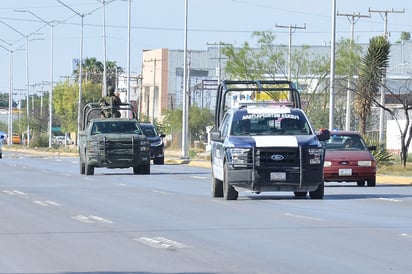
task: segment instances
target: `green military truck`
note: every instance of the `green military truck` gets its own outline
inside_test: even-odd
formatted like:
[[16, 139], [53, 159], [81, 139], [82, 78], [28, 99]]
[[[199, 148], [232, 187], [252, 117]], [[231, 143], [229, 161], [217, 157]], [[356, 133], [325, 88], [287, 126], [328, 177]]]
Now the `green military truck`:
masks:
[[[138, 122], [136, 113], [131, 105], [123, 103], [115, 107], [104, 105], [100, 103], [87, 103], [83, 109], [79, 135], [79, 149], [80, 173], [87, 175], [94, 175], [94, 168], [133, 168], [133, 174], [150, 174], [150, 144], [140, 127]], [[114, 117], [106, 114], [114, 111], [121, 113], [121, 117]]]

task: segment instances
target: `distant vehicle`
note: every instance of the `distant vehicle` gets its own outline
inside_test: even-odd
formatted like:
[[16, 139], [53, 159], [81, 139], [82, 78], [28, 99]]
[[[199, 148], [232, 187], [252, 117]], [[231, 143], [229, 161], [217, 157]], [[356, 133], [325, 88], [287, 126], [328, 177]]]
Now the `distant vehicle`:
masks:
[[54, 136], [52, 140], [52, 143], [55, 145], [59, 146], [70, 145], [74, 144], [74, 141], [72, 140], [67, 136]]
[[357, 186], [365, 186], [365, 181], [368, 187], [374, 187], [376, 184], [376, 161], [370, 151], [377, 148], [374, 146], [367, 146], [359, 133], [350, 131], [332, 131], [330, 139], [325, 141], [326, 153], [325, 151], [324, 174], [325, 182], [357, 182]]
[[150, 155], [152, 161], [153, 159], [153, 163], [159, 165], [163, 165], [164, 163], [164, 144], [163, 139], [166, 135], [163, 133], [159, 133], [154, 125], [150, 123], [140, 123], [140, 126], [142, 130], [144, 135], [146, 136], [148, 141], [149, 141], [151, 146], [150, 149]]
[[6, 136], [2, 133], [0, 133], [0, 159], [2, 159], [2, 149], [3, 141], [5, 137]]
[[21, 144], [22, 142], [21, 136], [19, 134], [15, 133], [13, 133], [12, 136], [12, 144]]

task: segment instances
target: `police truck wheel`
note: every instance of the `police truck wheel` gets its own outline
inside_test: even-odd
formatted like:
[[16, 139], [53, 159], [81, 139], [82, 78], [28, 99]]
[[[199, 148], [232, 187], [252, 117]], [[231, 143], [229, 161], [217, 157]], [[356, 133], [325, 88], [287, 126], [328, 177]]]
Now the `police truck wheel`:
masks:
[[226, 162], [224, 165], [224, 172], [223, 191], [223, 196], [225, 200], [237, 200], [238, 196], [238, 193], [234, 188], [229, 182], [228, 173], [228, 167]]
[[154, 162], [155, 165], [163, 165], [164, 163], [164, 157], [160, 157], [162, 158], [154, 158], [153, 162]]
[[322, 184], [319, 184], [316, 190], [312, 191], [309, 192], [309, 195], [311, 199], [323, 199], [324, 193], [324, 183], [320, 183]]
[[215, 178], [212, 170], [211, 178], [212, 196], [213, 197], [217, 198], [218, 197], [223, 197], [223, 183], [222, 181]]

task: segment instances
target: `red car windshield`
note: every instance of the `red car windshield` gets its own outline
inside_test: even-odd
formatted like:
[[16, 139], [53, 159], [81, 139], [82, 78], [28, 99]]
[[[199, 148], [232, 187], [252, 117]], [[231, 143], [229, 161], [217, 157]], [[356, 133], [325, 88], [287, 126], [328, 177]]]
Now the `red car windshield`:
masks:
[[330, 139], [325, 142], [326, 144], [326, 149], [331, 150], [367, 150], [367, 145], [366, 147], [365, 143], [362, 138], [358, 135], [347, 135], [335, 134], [331, 133], [331, 135]]

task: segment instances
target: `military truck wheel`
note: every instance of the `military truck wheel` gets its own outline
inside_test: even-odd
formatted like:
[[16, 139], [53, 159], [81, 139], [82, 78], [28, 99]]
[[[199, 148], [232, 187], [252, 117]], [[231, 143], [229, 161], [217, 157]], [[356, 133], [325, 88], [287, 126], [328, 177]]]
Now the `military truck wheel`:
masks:
[[136, 174], [150, 174], [150, 164], [146, 164], [146, 165], [137, 166], [133, 167], [133, 173]]
[[305, 198], [307, 196], [307, 192], [294, 192], [295, 199], [296, 198]]
[[237, 200], [238, 196], [238, 192], [236, 191], [232, 185], [230, 185], [228, 175], [228, 167], [226, 162], [224, 165], [224, 172], [223, 191], [223, 196], [225, 200]]
[[214, 175], [213, 171], [212, 169], [211, 178], [211, 185], [212, 191], [211, 189], [212, 197], [218, 198], [216, 197], [223, 197], [223, 183], [222, 181], [215, 178]]
[[94, 175], [94, 166], [90, 165], [86, 163], [85, 166], [85, 171], [86, 175]]
[[324, 183], [320, 183], [322, 184], [319, 184], [316, 190], [312, 191], [309, 192], [309, 195], [311, 199], [323, 199], [324, 193]]
[[162, 158], [155, 158], [153, 159], [153, 163], [156, 165], [164, 165], [164, 157], [160, 157]]
[[85, 174], [85, 163], [80, 160], [80, 174]]

